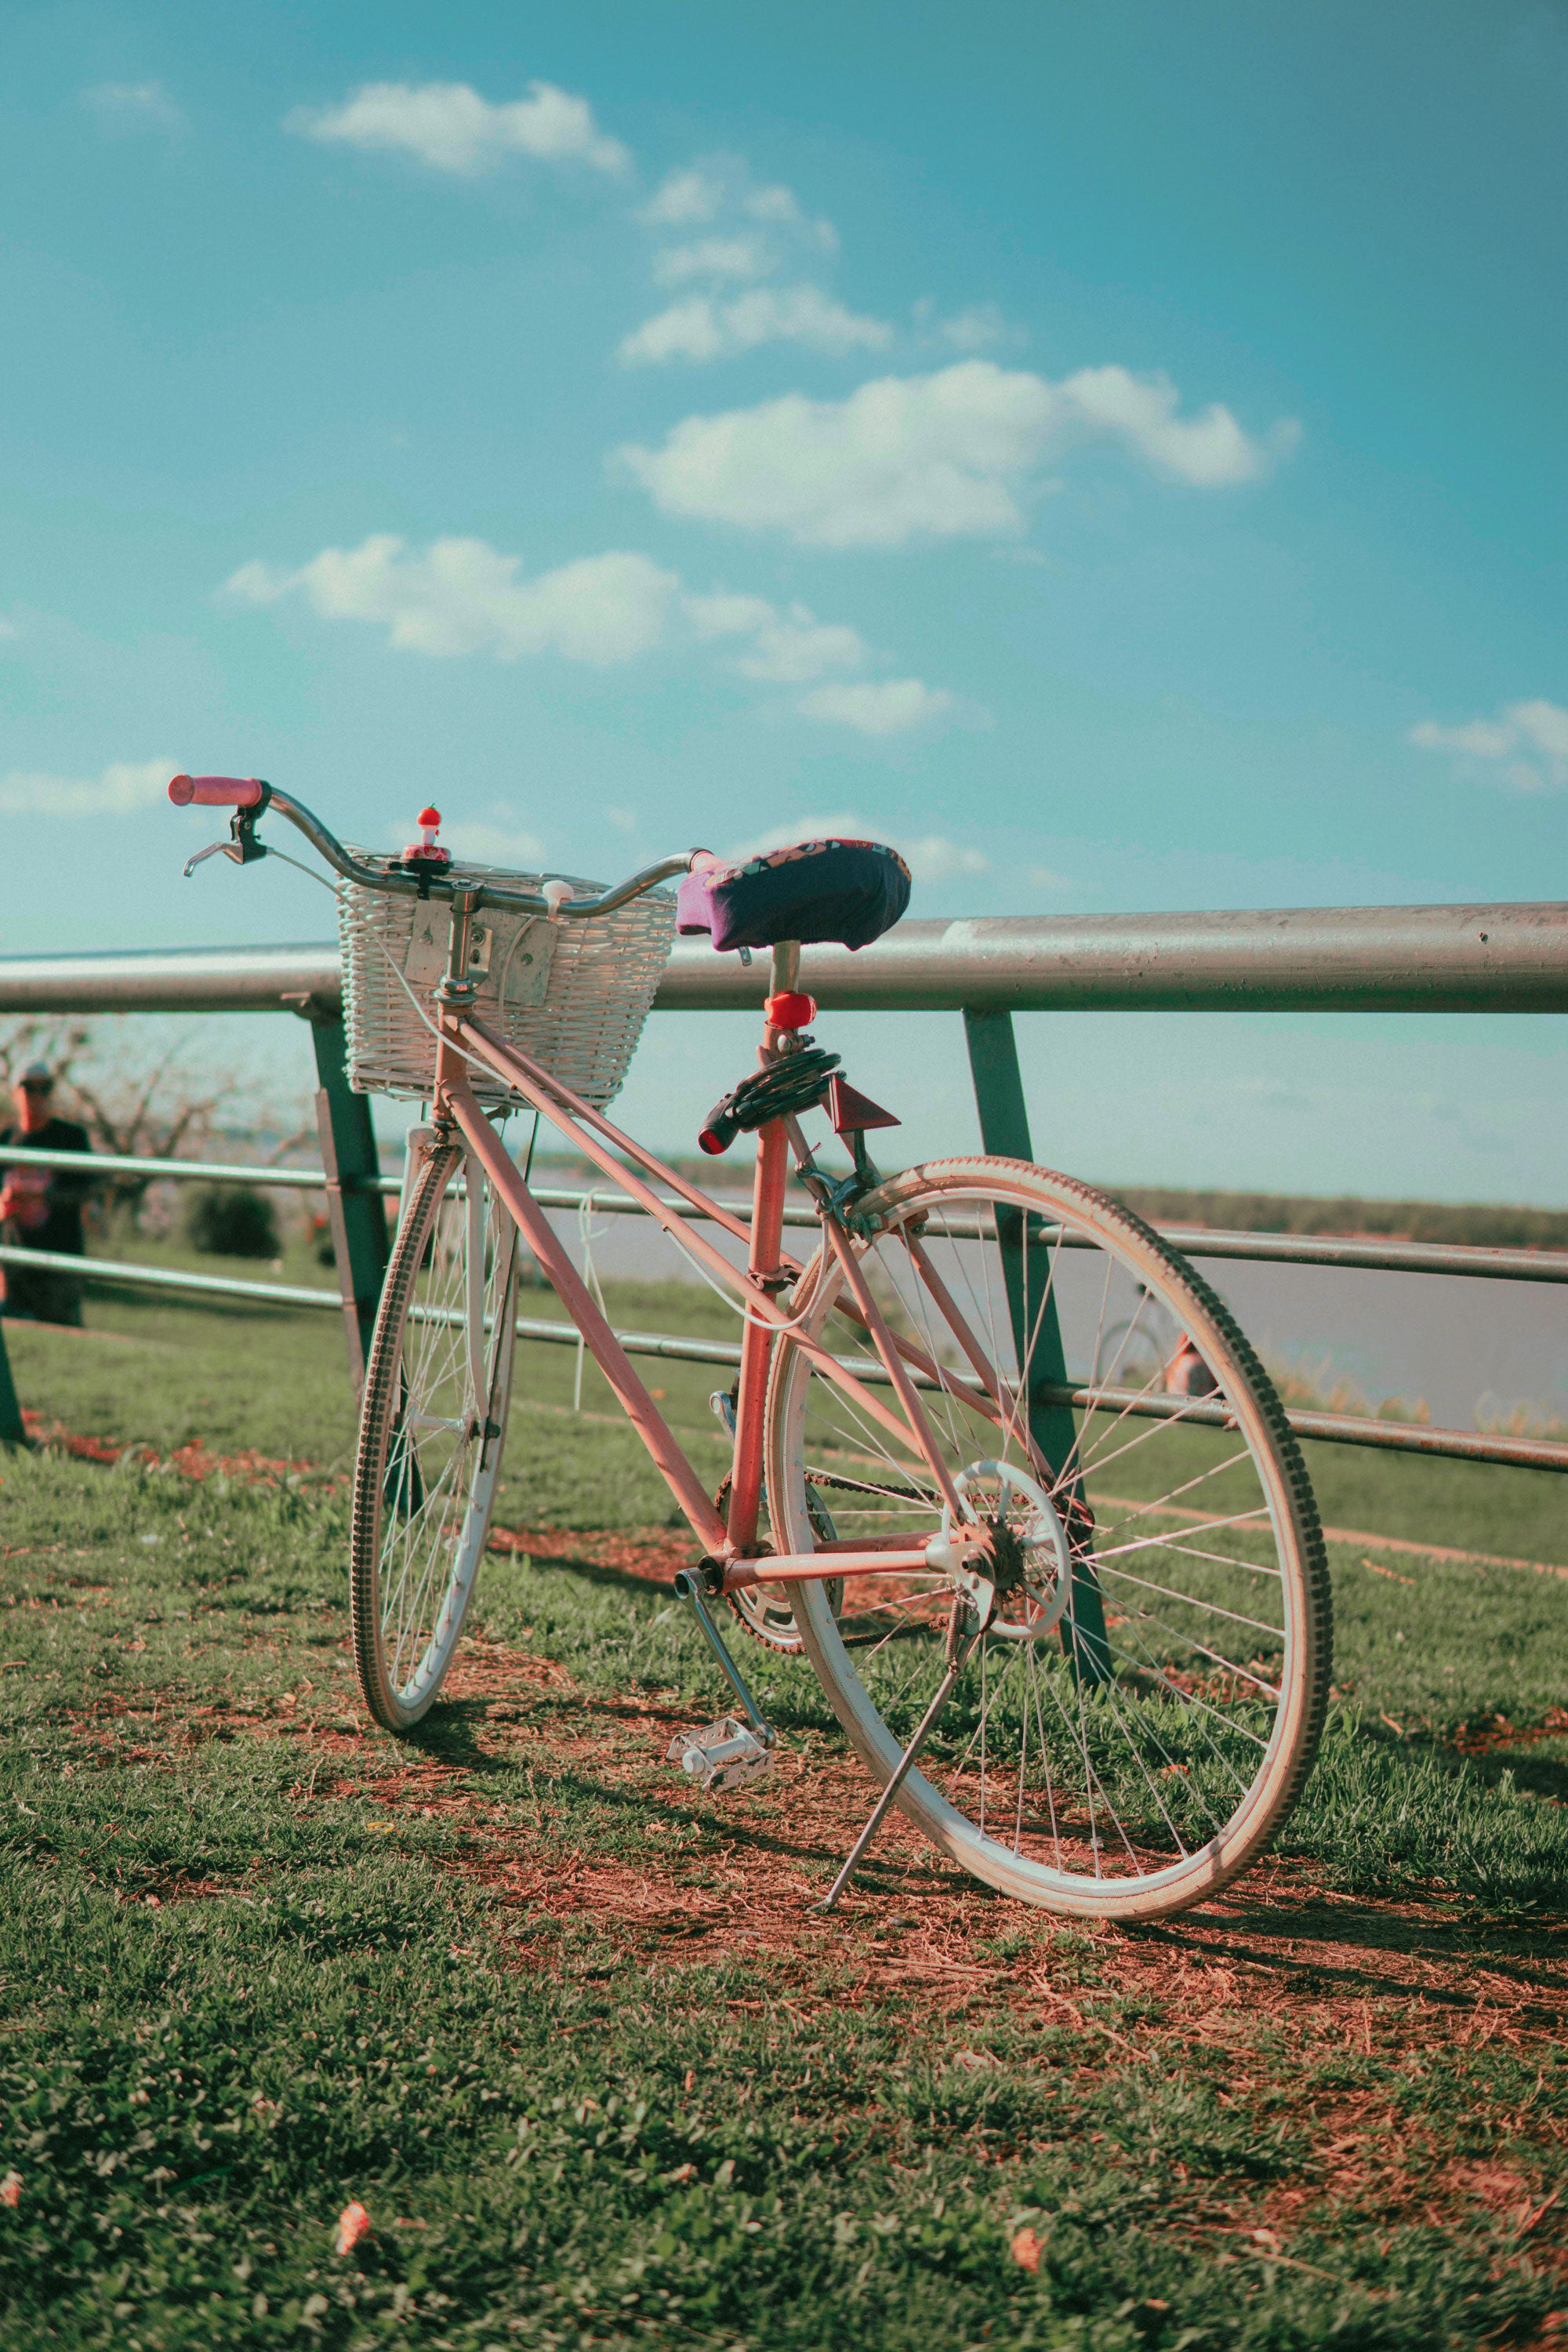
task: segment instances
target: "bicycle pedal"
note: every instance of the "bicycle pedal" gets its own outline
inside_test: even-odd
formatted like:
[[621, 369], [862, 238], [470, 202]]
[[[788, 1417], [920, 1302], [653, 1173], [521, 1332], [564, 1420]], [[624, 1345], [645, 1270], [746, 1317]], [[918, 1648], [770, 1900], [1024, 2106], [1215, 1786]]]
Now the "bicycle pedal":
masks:
[[668, 1747], [666, 1759], [703, 1790], [724, 1790], [741, 1787], [768, 1772], [774, 1761], [773, 1751], [746, 1725], [728, 1716], [699, 1730], [679, 1732]]

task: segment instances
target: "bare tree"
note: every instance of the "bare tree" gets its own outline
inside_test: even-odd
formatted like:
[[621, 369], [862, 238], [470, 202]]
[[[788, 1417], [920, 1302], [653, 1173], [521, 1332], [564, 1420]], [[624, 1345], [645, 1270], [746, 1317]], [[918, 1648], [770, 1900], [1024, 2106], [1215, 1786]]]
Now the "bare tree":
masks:
[[[223, 1157], [254, 1150], [258, 1166], [276, 1165], [315, 1139], [314, 1120], [291, 1102], [279, 1119], [277, 1107], [244, 1069], [203, 1063], [201, 1032], [187, 1029], [170, 1043], [124, 1015], [98, 1019], [31, 1016], [0, 1035], [0, 1080], [8, 1090], [16, 1074], [32, 1060], [48, 1063], [63, 1097], [61, 1109], [86, 1126], [93, 1150], [120, 1157], [167, 1159], [211, 1157], [222, 1125]], [[104, 1178], [101, 1199], [109, 1213], [138, 1213], [155, 1178], [121, 1174]], [[266, 1150], [259, 1149], [259, 1136], [268, 1129]]]

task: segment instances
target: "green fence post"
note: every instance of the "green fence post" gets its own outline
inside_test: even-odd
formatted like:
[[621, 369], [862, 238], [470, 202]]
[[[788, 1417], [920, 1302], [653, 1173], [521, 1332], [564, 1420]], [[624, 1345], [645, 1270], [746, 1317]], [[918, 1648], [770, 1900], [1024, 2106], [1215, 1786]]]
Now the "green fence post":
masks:
[[342, 1303], [351, 1370], [357, 1393], [363, 1383], [389, 1248], [384, 1196], [369, 1183], [381, 1173], [368, 1098], [350, 1089], [342, 1017], [310, 1020], [318, 1076], [317, 1116], [331, 1231]]
[[[965, 1007], [963, 1022], [983, 1141], [987, 1152], [1033, 1162], [1033, 1152], [1011, 1013], [1007, 1011]], [[1067, 1381], [1068, 1371], [1054, 1294], [1038, 1311], [1030, 1369], [1029, 1427], [1035, 1442], [1048, 1461], [1058, 1465], [1069, 1458], [1078, 1437], [1071, 1408], [1036, 1391]], [[1063, 1645], [1074, 1672], [1088, 1683], [1110, 1679], [1109, 1654], [1100, 1591], [1091, 1566], [1075, 1559], [1071, 1612], [1061, 1626]], [[1011, 1244], [999, 1234], [1016, 1347], [1020, 1363], [1025, 1360], [1028, 1318], [1021, 1236]]]
[[5, 1345], [4, 1320], [0, 1317], [0, 1444], [26, 1444], [26, 1435]]

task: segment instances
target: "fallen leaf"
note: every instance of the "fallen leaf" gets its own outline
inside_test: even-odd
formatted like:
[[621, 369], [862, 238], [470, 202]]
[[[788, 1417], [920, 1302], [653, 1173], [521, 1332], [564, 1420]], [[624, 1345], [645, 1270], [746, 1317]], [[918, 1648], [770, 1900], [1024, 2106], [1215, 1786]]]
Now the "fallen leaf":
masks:
[[351, 2201], [339, 2216], [334, 2250], [341, 2256], [348, 2254], [360, 2239], [372, 2231], [373, 2225], [368, 2212], [360, 2202]]
[[1011, 2252], [1015, 2260], [1023, 2267], [1032, 2273], [1037, 2273], [1044, 2249], [1042, 2242], [1032, 2227], [1025, 2227], [1016, 2232], [1011, 2242]]
[[1368, 1558], [1363, 1558], [1362, 1564], [1372, 1571], [1391, 1580], [1394, 1580], [1407, 1586], [1415, 1586], [1415, 1580], [1382, 1567], [1376, 1562]]

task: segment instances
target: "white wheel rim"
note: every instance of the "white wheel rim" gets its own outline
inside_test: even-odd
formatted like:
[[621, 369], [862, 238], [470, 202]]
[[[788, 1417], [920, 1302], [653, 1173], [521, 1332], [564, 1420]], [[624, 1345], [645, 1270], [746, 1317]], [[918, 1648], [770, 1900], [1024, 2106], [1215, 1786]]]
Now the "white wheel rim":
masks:
[[[1287, 1494], [1275, 1474], [1272, 1437], [1238, 1364], [1226, 1360], [1222, 1335], [1211, 1328], [1205, 1336], [1205, 1359], [1228, 1375], [1226, 1400], [1235, 1407], [1234, 1425], [1263, 1498], [1250, 1517], [1272, 1547], [1279, 1564], [1279, 1621], [1268, 1629], [1279, 1640], [1281, 1657], [1273, 1718], [1250, 1779], [1205, 1839], [1177, 1837], [1178, 1851], [1161, 1867], [1129, 1843], [1120, 1875], [1096, 1853], [1092, 1871], [1059, 1868], [1024, 1849], [1021, 1836], [1011, 1848], [952, 1802], [929, 1771], [913, 1771], [899, 1801], [943, 1851], [990, 1883], [1032, 1901], [1104, 1916], [1179, 1907], [1168, 1895], [1189, 1899], [1231, 1874], [1278, 1810], [1283, 1776], [1300, 1743], [1306, 1692], [1297, 1664], [1302, 1637], [1300, 1580], [1294, 1568], [1297, 1531]], [[805, 1643], [845, 1727], [878, 1779], [886, 1780], [900, 1753], [900, 1742], [884, 1723], [861, 1683], [861, 1670], [811, 1583], [798, 1587], [796, 1614]], [[771, 1424], [770, 1477], [788, 1505], [795, 1499], [785, 1456], [793, 1445], [807, 1450], [804, 1420], [815, 1376], [797, 1352], [783, 1368]], [[821, 1276], [806, 1330], [820, 1339], [838, 1288], [837, 1276]], [[802, 1526], [791, 1523], [778, 1537], [798, 1549], [808, 1546]], [[955, 1211], [978, 1204], [957, 1187], [942, 1197]], [[1027, 1189], [1008, 1204], [1036, 1210], [1043, 1205]], [[1102, 1589], [1110, 1591], [1118, 1571], [1108, 1560], [1100, 1562]], [[1121, 1696], [1119, 1681], [1106, 1696], [1104, 1712], [1111, 1711]], [[1004, 1187], [992, 1178], [983, 1194], [1003, 1199]], [[1125, 1237], [1111, 1233], [1100, 1235], [1102, 1249]], [[1139, 1261], [1125, 1255], [1119, 1262], [1131, 1271]], [[1170, 1414], [1177, 1423], [1191, 1405]], [[1049, 1746], [1042, 1726], [1041, 1752]]]

